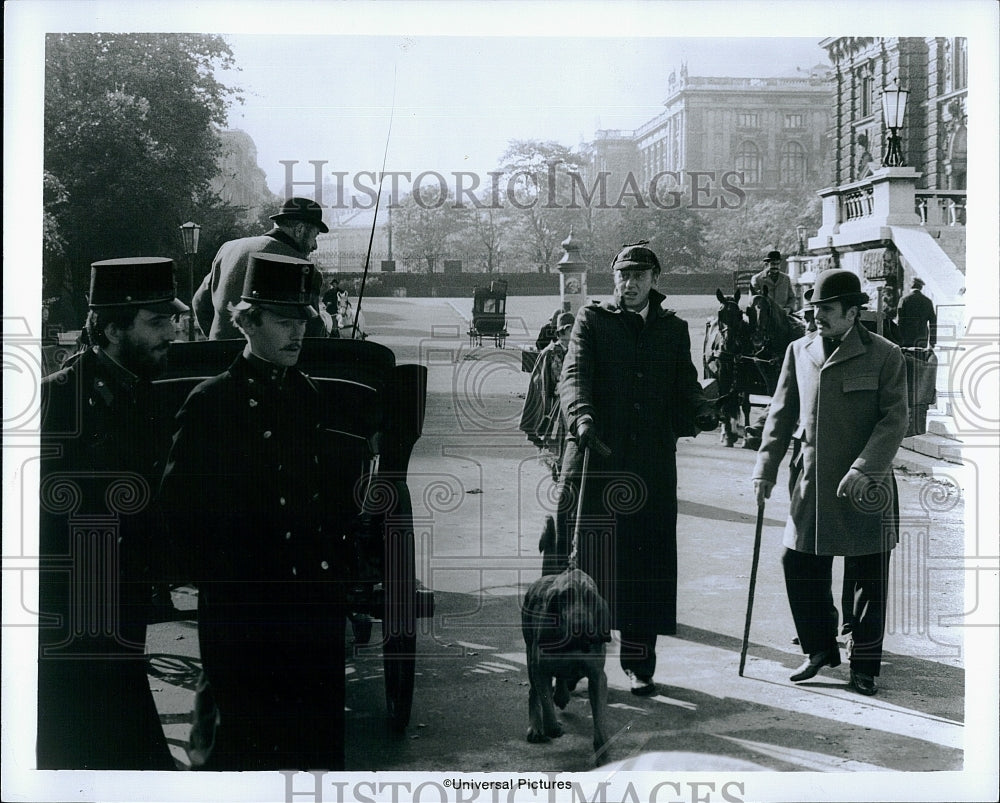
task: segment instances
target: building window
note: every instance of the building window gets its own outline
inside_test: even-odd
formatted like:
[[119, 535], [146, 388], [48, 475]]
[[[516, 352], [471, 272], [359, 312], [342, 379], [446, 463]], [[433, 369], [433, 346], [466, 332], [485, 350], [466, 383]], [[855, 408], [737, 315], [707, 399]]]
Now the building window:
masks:
[[745, 141], [741, 145], [736, 155], [735, 169], [744, 174], [744, 185], [758, 185], [761, 181], [761, 162], [758, 148], [753, 142]]
[[963, 37], [959, 37], [954, 40], [953, 50], [954, 54], [953, 67], [953, 88], [956, 90], [967, 88], [968, 80], [968, 60], [967, 39]]
[[758, 114], [753, 112], [738, 112], [736, 115], [736, 126], [742, 128], [759, 128], [759, 121]]
[[791, 114], [785, 114], [784, 119], [784, 128], [802, 128], [804, 125], [804, 116], [800, 113], [793, 113]]
[[860, 105], [859, 112], [861, 118], [867, 117], [873, 114], [874, 108], [874, 73], [871, 64], [866, 64], [859, 69], [857, 76], [857, 81], [859, 89], [859, 101]]
[[779, 167], [779, 180], [782, 185], [804, 186], [806, 182], [806, 155], [804, 147], [796, 142], [787, 142], [782, 146]]

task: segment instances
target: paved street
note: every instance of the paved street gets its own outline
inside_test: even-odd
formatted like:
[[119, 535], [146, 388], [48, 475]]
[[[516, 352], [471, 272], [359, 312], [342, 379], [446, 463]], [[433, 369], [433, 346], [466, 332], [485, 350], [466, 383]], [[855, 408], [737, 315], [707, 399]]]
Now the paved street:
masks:
[[[737, 675], [753, 543], [755, 509], [749, 479], [754, 453], [722, 447], [715, 432], [679, 443], [679, 627], [677, 635], [658, 639], [657, 696], [640, 700], [630, 694], [612, 642], [607, 662], [612, 762], [657, 750], [664, 770], [756, 769], [777, 771], [958, 770], [963, 767], [965, 684], [963, 640], [964, 510], [962, 468], [954, 468], [955, 486], [904, 473], [898, 477], [904, 536], [893, 560], [887, 653], [878, 696], [865, 698], [847, 688], [847, 663], [796, 686], [787, 676], [801, 661], [777, 563], [788, 501], [781, 482], [767, 507], [746, 677]], [[385, 733], [381, 657], [378, 650], [362, 649], [348, 662], [348, 770], [584, 771], [592, 767], [592, 727], [584, 682], [561, 717], [566, 735], [545, 745], [526, 742], [528, 686], [519, 615], [520, 595], [541, 572], [536, 543], [545, 514], [553, 504], [551, 478], [517, 428], [527, 377], [520, 369], [520, 344], [530, 343], [558, 301], [552, 298], [509, 298], [507, 348], [469, 348], [466, 320], [471, 299], [366, 299], [366, 325], [372, 339], [395, 350], [398, 362], [419, 361], [430, 368], [426, 425], [409, 466], [421, 581], [436, 592], [437, 616], [421, 621], [412, 725], [401, 739]], [[151, 684], [174, 754], [182, 764], [198, 665], [194, 617], [150, 628]], [[704, 321], [718, 306], [711, 297], [668, 297], [668, 304], [690, 323], [693, 355], [699, 368]], [[196, 593], [187, 587], [174, 592], [177, 606], [194, 610]]]

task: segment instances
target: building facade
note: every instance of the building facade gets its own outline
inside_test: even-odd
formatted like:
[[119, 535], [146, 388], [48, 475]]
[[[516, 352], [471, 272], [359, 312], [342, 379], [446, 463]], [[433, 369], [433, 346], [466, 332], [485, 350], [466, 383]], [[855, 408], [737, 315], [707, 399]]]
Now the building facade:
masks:
[[221, 151], [218, 161], [218, 172], [210, 183], [211, 190], [227, 204], [245, 209], [245, 218], [251, 222], [257, 219], [264, 205], [272, 200], [274, 196], [267, 187], [265, 171], [259, 167], [256, 146], [251, 136], [241, 129], [225, 129], [217, 128], [216, 132], [221, 144]]
[[678, 175], [678, 183], [687, 187], [694, 179], [692, 173], [712, 173], [718, 182], [723, 174], [735, 171], [742, 174], [741, 186], [747, 193], [809, 189], [826, 183], [827, 137], [832, 121], [833, 88], [827, 67], [821, 65], [789, 77], [754, 78], [689, 76], [686, 66], [669, 76], [664, 111], [634, 131], [597, 131], [592, 146], [595, 173], [609, 172], [612, 180], [631, 171], [645, 188], [657, 174], [668, 173]]

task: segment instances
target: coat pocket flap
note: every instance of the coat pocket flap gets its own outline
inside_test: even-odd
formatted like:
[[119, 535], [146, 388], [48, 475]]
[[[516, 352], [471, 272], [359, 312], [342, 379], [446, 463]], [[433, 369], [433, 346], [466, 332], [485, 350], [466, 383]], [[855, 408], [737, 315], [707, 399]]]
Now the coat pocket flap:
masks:
[[861, 375], [852, 377], [845, 378], [843, 382], [843, 391], [846, 392], [872, 390], [878, 390], [879, 382], [877, 375]]

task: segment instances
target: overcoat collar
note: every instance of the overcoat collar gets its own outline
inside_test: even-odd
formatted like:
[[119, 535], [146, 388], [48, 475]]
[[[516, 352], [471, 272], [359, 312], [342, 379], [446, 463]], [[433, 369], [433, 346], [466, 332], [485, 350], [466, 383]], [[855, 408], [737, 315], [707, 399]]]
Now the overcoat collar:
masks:
[[813, 334], [811, 341], [805, 346], [805, 352], [816, 365], [824, 368], [844, 362], [854, 357], [864, 354], [871, 341], [871, 336], [863, 325], [855, 324], [847, 333], [836, 350], [827, 362], [824, 352], [822, 338], [818, 333]]
[[[650, 290], [648, 301], [648, 313], [645, 321], [647, 325], [651, 321], [657, 318], [675, 315], [674, 311], [661, 306], [666, 297], [654, 288]], [[605, 311], [617, 314], [623, 314], [630, 311], [626, 309], [615, 301], [602, 303], [598, 306]]]
[[266, 236], [270, 237], [292, 248], [298, 252], [302, 253], [299, 245], [291, 236], [277, 227], [273, 227], [270, 231], [266, 232]]

